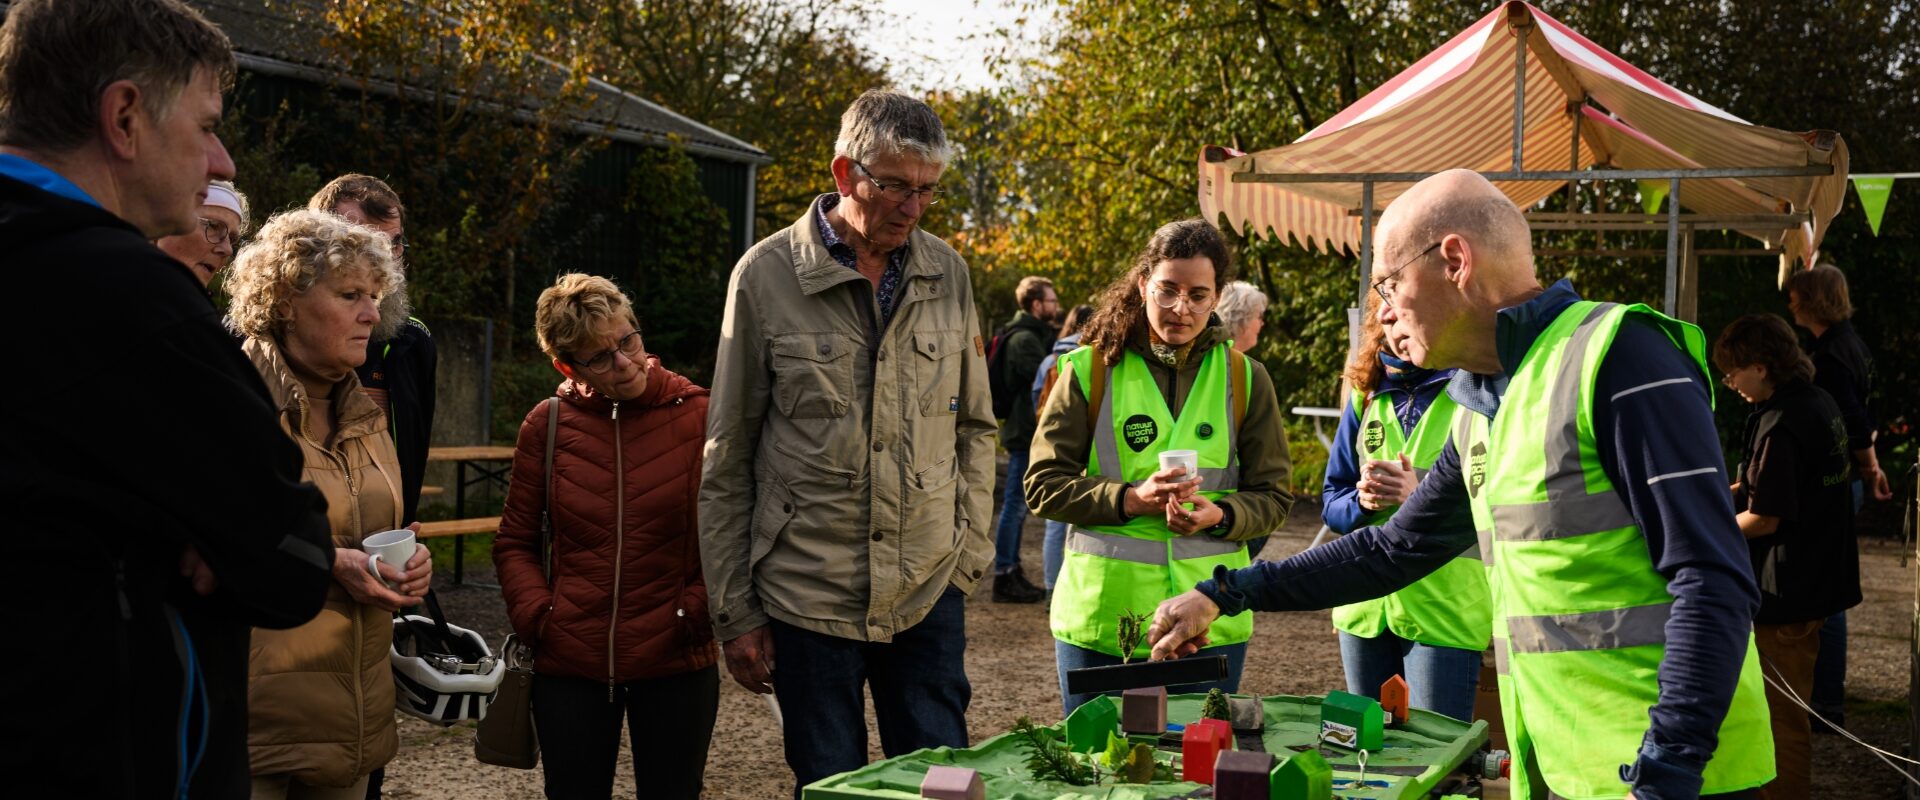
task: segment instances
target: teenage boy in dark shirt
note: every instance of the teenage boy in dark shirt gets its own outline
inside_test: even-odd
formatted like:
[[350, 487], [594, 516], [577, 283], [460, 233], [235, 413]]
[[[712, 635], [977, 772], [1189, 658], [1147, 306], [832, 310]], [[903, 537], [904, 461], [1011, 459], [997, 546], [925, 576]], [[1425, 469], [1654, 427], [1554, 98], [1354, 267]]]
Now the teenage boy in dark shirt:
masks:
[[1762, 790], [1767, 800], [1793, 800], [1810, 797], [1810, 719], [1801, 703], [1810, 695], [1822, 621], [1860, 602], [1858, 557], [1853, 534], [1847, 430], [1840, 411], [1828, 393], [1810, 383], [1815, 369], [1786, 322], [1771, 313], [1740, 317], [1725, 329], [1713, 347], [1713, 362], [1725, 375], [1721, 381], [1754, 406], [1745, 429], [1745, 456], [1732, 487], [1738, 524], [1748, 543], [1762, 601], [1753, 625], [1765, 672], [1792, 690], [1798, 702], [1769, 684], [1767, 692], [1778, 776]]

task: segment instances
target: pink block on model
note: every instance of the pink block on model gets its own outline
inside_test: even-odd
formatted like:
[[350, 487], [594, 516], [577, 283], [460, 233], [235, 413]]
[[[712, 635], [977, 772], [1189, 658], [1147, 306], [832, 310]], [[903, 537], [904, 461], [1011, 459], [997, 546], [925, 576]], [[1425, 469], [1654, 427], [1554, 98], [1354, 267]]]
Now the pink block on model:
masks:
[[984, 786], [975, 769], [946, 766], [932, 766], [923, 780], [920, 791], [921, 797], [939, 800], [985, 800]]

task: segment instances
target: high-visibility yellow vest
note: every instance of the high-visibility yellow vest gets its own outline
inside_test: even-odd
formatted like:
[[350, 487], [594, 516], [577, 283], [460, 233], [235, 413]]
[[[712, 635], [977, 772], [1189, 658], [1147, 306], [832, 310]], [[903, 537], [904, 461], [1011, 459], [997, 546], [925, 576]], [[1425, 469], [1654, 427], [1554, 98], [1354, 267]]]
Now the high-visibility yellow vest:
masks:
[[[1475, 548], [1417, 582], [1388, 596], [1333, 608], [1333, 627], [1352, 635], [1371, 638], [1389, 630], [1400, 638], [1424, 644], [1480, 651], [1489, 647], [1492, 623], [1486, 570]], [[1403, 434], [1389, 395], [1378, 393], [1367, 403], [1356, 394], [1353, 402], [1359, 424], [1354, 445], [1359, 464], [1372, 459], [1392, 461], [1407, 453], [1419, 477], [1438, 459], [1448, 439], [1458, 406], [1444, 391], [1435, 398], [1416, 423], [1410, 436]], [[1373, 511], [1365, 519], [1367, 525], [1382, 525], [1398, 508]]]
[[[1062, 356], [1085, 396], [1099, 405], [1092, 429], [1093, 446], [1085, 472], [1117, 481], [1142, 481], [1159, 470], [1158, 454], [1169, 449], [1197, 450], [1201, 479], [1200, 494], [1214, 501], [1235, 491], [1239, 483], [1232, 367], [1250, 371], [1251, 365], [1221, 344], [1206, 352], [1178, 419], [1174, 417], [1143, 358], [1128, 350], [1118, 364], [1109, 367], [1087, 346]], [[1211, 577], [1215, 565], [1236, 569], [1249, 566], [1245, 544], [1200, 533], [1178, 537], [1167, 528], [1163, 514], [1146, 514], [1116, 526], [1069, 526], [1062, 567], [1056, 581], [1050, 613], [1051, 630], [1056, 640], [1119, 657], [1117, 622], [1122, 611], [1150, 616], [1160, 603]], [[1213, 646], [1243, 642], [1251, 636], [1251, 613], [1218, 618], [1207, 633]], [[1105, 370], [1104, 391], [1094, 391], [1094, 370]], [[1151, 643], [1144, 642], [1132, 655], [1147, 657]]]
[[[1491, 574], [1495, 651], [1504, 724], [1514, 753], [1514, 797], [1544, 796], [1546, 789], [1569, 800], [1623, 797], [1627, 791], [1618, 770], [1636, 759], [1659, 691], [1657, 675], [1665, 650], [1665, 626], [1674, 603], [1665, 579], [1655, 570], [1641, 529], [1599, 462], [1592, 428], [1593, 388], [1604, 356], [1628, 313], [1653, 321], [1705, 371], [1704, 338], [1698, 328], [1646, 308], [1580, 301], [1567, 308], [1537, 339], [1515, 370], [1495, 418], [1460, 412], [1453, 435], [1479, 536], [1479, 548]], [[1735, 792], [1762, 785], [1774, 777], [1773, 746], [1755, 647], [1750, 632], [1743, 664], [1713, 757], [1705, 770], [1703, 794]], [[1530, 772], [1543, 777], [1547, 787], [1531, 786]]]

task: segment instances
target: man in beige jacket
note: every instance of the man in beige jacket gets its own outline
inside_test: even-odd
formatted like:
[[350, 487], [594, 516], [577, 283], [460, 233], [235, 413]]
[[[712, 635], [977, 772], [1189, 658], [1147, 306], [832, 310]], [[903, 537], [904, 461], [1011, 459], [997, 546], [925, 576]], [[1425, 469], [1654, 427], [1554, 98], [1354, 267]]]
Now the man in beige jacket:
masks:
[[964, 603], [994, 556], [990, 533], [995, 431], [981, 337], [965, 262], [945, 243], [916, 226], [939, 195], [938, 179], [951, 155], [941, 123], [926, 103], [893, 91], [869, 91], [846, 110], [831, 167], [837, 191], [820, 196], [793, 226], [764, 240], [743, 256], [731, 276], [712, 390], [699, 509], [702, 554], [714, 625], [734, 679], [754, 692], [776, 691], [783, 709], [786, 758], [799, 786], [867, 763], [862, 685], [872, 691], [883, 751], [890, 756], [930, 746], [966, 746], [970, 688], [964, 672]]

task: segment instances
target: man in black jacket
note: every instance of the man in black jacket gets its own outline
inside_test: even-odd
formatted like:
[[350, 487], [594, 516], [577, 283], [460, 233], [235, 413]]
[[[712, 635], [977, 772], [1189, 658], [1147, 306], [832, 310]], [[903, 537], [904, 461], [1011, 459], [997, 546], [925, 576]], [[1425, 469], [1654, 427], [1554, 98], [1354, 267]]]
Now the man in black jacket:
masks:
[[1026, 578], [1019, 562], [1019, 551], [1027, 510], [1022, 485], [1030, 454], [1030, 442], [1036, 426], [1036, 415], [1029, 388], [1040, 363], [1050, 351], [1057, 332], [1052, 323], [1061, 313], [1053, 283], [1044, 277], [1026, 276], [1016, 286], [1016, 298], [1021, 308], [1003, 329], [1001, 347], [1006, 350], [999, 367], [1005, 373], [994, 378], [1009, 390], [1009, 409], [1000, 431], [1001, 446], [1008, 451], [1009, 463], [996, 524], [996, 553], [992, 597], [995, 602], [1033, 603], [1043, 599], [1044, 591]]
[[177, 0], [23, 0], [13, 3], [0, 34], [0, 237], [13, 305], [0, 322], [0, 340], [11, 342], [44, 379], [0, 393], [0, 417], [12, 423], [0, 443], [0, 507], [8, 508], [9, 636], [18, 650], [0, 669], [0, 699], [17, 734], [0, 755], [9, 795], [26, 797], [245, 797], [248, 793], [246, 692], [249, 626], [293, 627], [318, 614], [330, 581], [333, 554], [321, 494], [301, 482], [301, 454], [283, 432], [264, 386], [188, 269], [150, 244], [150, 239], [192, 231], [208, 180], [232, 178], [233, 165], [213, 132], [235, 67], [227, 37]]
[[[369, 341], [367, 357], [356, 373], [366, 393], [387, 413], [400, 464], [404, 502], [403, 519], [409, 524], [415, 521], [430, 444], [436, 397], [435, 373], [437, 366], [436, 348], [426, 325], [410, 314], [407, 286], [403, 284], [388, 291], [380, 300], [380, 318]], [[366, 226], [387, 234], [396, 263], [405, 264], [404, 206], [392, 188], [376, 177], [350, 173], [334, 179], [310, 199], [308, 208], [336, 214], [355, 224]]]

